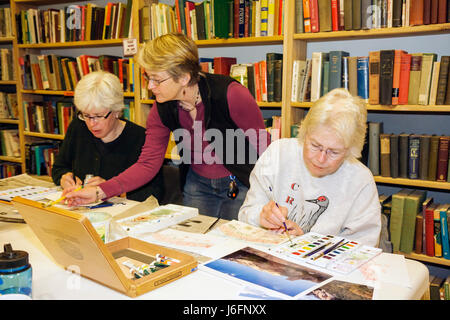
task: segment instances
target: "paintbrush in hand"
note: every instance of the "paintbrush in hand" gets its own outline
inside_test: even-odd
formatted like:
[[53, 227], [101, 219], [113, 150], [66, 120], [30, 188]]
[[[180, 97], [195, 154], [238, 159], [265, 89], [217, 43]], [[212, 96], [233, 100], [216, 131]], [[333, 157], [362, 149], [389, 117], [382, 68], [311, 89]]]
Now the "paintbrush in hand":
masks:
[[[66, 196], [65, 195], [63, 196], [58, 199], [53, 201], [49, 201], [48, 203], [44, 204], [43, 205], [44, 208], [55, 205], [56, 204], [66, 199]], [[82, 186], [79, 187], [72, 191], [73, 192], [78, 191], [82, 189]]]

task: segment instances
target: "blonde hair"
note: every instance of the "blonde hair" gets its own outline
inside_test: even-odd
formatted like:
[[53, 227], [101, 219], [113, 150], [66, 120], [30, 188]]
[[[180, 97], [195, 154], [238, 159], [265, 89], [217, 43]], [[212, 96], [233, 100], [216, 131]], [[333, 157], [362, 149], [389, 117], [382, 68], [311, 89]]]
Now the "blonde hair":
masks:
[[360, 158], [362, 149], [364, 145], [367, 126], [367, 110], [364, 102], [361, 98], [352, 96], [347, 89], [338, 88], [329, 92], [316, 101], [308, 112], [306, 117], [302, 120], [299, 131], [298, 138], [303, 144], [307, 134], [319, 126], [325, 125], [335, 131], [338, 136], [343, 140], [345, 148], [349, 149], [348, 157]]
[[108, 109], [114, 112], [120, 112], [124, 109], [123, 94], [123, 88], [118, 77], [111, 73], [103, 71], [95, 71], [83, 76], [76, 86], [74, 94], [74, 102], [78, 110], [82, 112], [96, 112], [103, 109]]
[[140, 49], [137, 56], [137, 63], [143, 68], [156, 72], [167, 71], [176, 81], [184, 73], [189, 73], [191, 77], [189, 84], [191, 85], [197, 83], [199, 80], [199, 73], [201, 69], [199, 62], [198, 50], [194, 41], [183, 34], [179, 33], [169, 33], [156, 38], [151, 41], [145, 43]]

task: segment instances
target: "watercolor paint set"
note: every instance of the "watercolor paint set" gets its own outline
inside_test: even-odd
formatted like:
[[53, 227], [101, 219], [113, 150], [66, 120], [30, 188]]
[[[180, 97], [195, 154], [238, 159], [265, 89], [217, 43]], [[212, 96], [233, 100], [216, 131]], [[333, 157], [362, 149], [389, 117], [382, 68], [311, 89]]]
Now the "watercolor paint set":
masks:
[[311, 232], [304, 235], [292, 239], [292, 243], [286, 242], [269, 249], [274, 252], [292, 260], [313, 265], [333, 271], [346, 274], [351, 272], [377, 255], [381, 253], [381, 249], [363, 245], [359, 242], [331, 235], [321, 235], [317, 233]]

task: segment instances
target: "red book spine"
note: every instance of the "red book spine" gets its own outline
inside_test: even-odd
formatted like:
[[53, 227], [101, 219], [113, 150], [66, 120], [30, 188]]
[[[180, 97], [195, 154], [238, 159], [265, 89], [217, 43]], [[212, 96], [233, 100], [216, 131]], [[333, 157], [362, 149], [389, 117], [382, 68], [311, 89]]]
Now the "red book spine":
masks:
[[318, 0], [311, 0], [309, 1], [310, 5], [311, 25], [311, 32], [319, 32], [319, 25], [318, 6]]
[[175, 11], [177, 23], [177, 31], [180, 33], [182, 33], [181, 22], [181, 18], [179, 2], [178, 0], [175, 0]]
[[425, 230], [426, 250], [426, 255], [430, 256], [434, 256], [434, 206], [430, 206], [430, 208], [427, 208], [425, 214]]
[[332, 26], [332, 31], [338, 31], [339, 29], [339, 0], [331, 0], [331, 8]]
[[395, 50], [394, 60], [393, 75], [392, 99], [392, 105], [398, 105], [399, 103], [399, 86], [400, 82], [401, 62], [401, 58], [402, 56], [405, 52], [401, 50]]
[[446, 23], [447, 21], [447, 0], [438, 0], [438, 23]]
[[233, 9], [234, 17], [234, 38], [239, 38], [239, 5], [239, 0], [234, 0], [234, 11]]
[[408, 104], [409, 84], [410, 76], [411, 54], [404, 54], [401, 58], [400, 74], [399, 85], [399, 91], [398, 104], [403, 105]]

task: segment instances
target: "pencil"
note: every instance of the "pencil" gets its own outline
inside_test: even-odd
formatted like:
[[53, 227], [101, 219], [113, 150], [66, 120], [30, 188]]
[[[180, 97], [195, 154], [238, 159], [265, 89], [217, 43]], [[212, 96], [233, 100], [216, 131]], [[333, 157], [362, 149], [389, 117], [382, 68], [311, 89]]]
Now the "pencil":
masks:
[[[46, 207], [52, 206], [64, 200], [65, 198], [66, 200], [66, 196], [63, 196], [58, 199], [53, 201], [48, 202], [48, 203], [43, 205], [44, 209]], [[79, 187], [72, 191], [73, 192], [78, 191], [82, 189], [82, 186]]]

